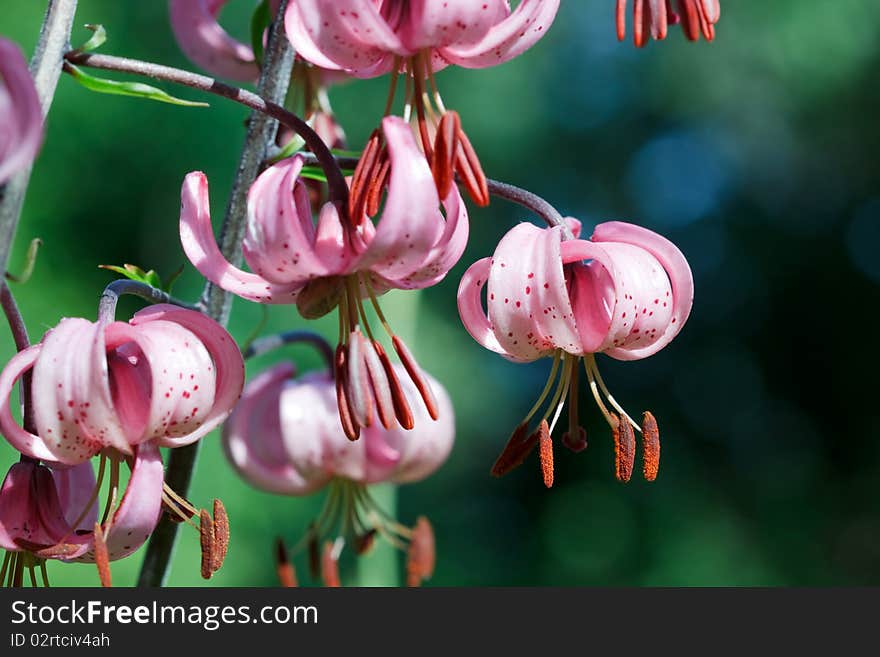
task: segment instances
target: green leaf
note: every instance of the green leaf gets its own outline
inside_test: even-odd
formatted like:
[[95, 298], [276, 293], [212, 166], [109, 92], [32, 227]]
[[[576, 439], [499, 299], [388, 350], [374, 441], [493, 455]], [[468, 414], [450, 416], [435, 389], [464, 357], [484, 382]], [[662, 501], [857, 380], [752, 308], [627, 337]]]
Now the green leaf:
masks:
[[34, 238], [30, 243], [26, 256], [25, 265], [21, 274], [15, 275], [7, 271], [4, 277], [10, 281], [23, 284], [29, 280], [34, 270], [39, 249], [42, 244], [42, 240], [38, 238]]
[[262, 0], [259, 5], [255, 8], [251, 18], [250, 28], [252, 47], [256, 63], [261, 67], [264, 51], [263, 40], [265, 31], [271, 24], [272, 18], [268, 0]]
[[105, 28], [99, 24], [85, 24], [84, 27], [93, 32], [93, 34], [88, 41], [74, 50], [74, 52], [90, 52], [97, 49], [106, 42], [107, 36]]
[[301, 150], [305, 146], [305, 142], [299, 135], [295, 134], [276, 155], [271, 158], [269, 162], [271, 164], [276, 163], [293, 155]]
[[82, 85], [88, 89], [100, 93], [128, 96], [147, 99], [177, 105], [195, 107], [208, 107], [207, 103], [183, 100], [170, 95], [160, 89], [145, 84], [134, 82], [123, 82], [95, 77], [85, 73], [82, 69], [67, 62], [64, 69], [69, 73]]
[[145, 271], [138, 266], [126, 263], [122, 266], [110, 265], [99, 265], [99, 267], [119, 274], [129, 279], [150, 285], [152, 287], [170, 293], [174, 283], [183, 271], [183, 265], [164, 282], [155, 270]]

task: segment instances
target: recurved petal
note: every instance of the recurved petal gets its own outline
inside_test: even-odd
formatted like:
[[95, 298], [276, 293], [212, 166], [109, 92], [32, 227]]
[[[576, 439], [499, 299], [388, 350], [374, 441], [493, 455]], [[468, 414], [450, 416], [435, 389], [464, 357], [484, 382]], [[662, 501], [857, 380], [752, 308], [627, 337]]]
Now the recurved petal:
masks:
[[185, 177], [181, 193], [180, 233], [182, 246], [188, 258], [200, 273], [216, 285], [243, 298], [261, 303], [280, 304], [293, 304], [301, 287], [300, 282], [283, 285], [274, 284], [255, 274], [244, 271], [229, 263], [220, 251], [215, 240], [211, 224], [207, 177], [201, 172], [192, 172]]
[[391, 172], [385, 206], [372, 239], [362, 256], [351, 264], [351, 268], [360, 270], [369, 269], [389, 280], [401, 279], [421, 268], [445, 229], [445, 220], [439, 208], [440, 204], [432, 174], [424, 155], [418, 148], [409, 125], [399, 117], [387, 116], [382, 123], [391, 162]]
[[530, 223], [519, 223], [503, 237], [494, 253], [487, 289], [488, 316], [497, 339], [505, 350], [523, 360], [533, 360], [559, 348], [575, 354], [581, 353], [580, 342], [567, 290], [560, 252], [561, 228], [540, 229]]
[[451, 63], [470, 68], [483, 68], [503, 63], [519, 55], [531, 47], [547, 32], [555, 17], [559, 4], [559, 0], [523, 0], [510, 16], [493, 26], [480, 41], [469, 45], [453, 45], [440, 49], [440, 55]]
[[217, 16], [227, 0], [169, 0], [169, 7], [171, 26], [179, 46], [189, 59], [213, 75], [248, 82], [256, 80], [259, 75], [259, 69], [255, 61], [252, 49], [244, 44], [232, 38], [218, 23]]
[[445, 225], [442, 234], [419, 269], [401, 279], [389, 281], [389, 286], [400, 289], [420, 289], [430, 287], [441, 281], [460, 258], [466, 246], [469, 232], [469, 224], [466, 206], [458, 191], [454, 185], [444, 202], [445, 214]]
[[290, 0], [285, 15], [285, 27], [287, 35], [298, 55], [315, 65], [327, 69], [342, 69], [360, 77], [370, 77], [384, 73], [392, 66], [394, 53], [409, 54], [392, 28], [380, 12], [379, 6], [372, 0]]
[[282, 436], [280, 406], [281, 395], [288, 382], [295, 373], [295, 367], [290, 363], [282, 363], [256, 376], [246, 387], [239, 403], [223, 429], [222, 444], [228, 459], [242, 477], [257, 488], [273, 493], [291, 495], [305, 495], [313, 492], [327, 483], [329, 476], [323, 473], [311, 478], [305, 478], [289, 461]]
[[12, 42], [0, 37], [0, 184], [4, 183], [10, 176], [30, 164], [39, 149], [42, 139], [43, 117], [40, 101], [26, 62], [19, 48]]
[[12, 551], [20, 551], [23, 545], [47, 547], [55, 544], [66, 535], [72, 532], [64, 517], [55, 487], [51, 471], [46, 467], [32, 462], [21, 462], [13, 465], [8, 472], [0, 490], [0, 547]]
[[299, 176], [304, 162], [299, 155], [278, 162], [259, 175], [249, 190], [247, 205], [248, 221], [242, 248], [245, 260], [254, 272], [271, 283], [278, 285], [303, 284], [310, 279], [330, 273], [314, 250], [316, 233], [312, 218], [308, 191]]
[[[32, 368], [42, 350], [42, 344], [37, 344], [17, 353], [7, 364], [0, 375], [0, 431], [12, 447], [21, 453], [39, 460], [52, 461], [56, 460], [55, 452], [49, 448], [41, 437], [25, 430], [14, 420], [9, 406], [13, 388], [15, 384], [27, 370]], [[68, 462], [80, 462], [89, 456], [77, 454], [69, 457]], [[51, 399], [40, 403], [52, 404]], [[100, 448], [95, 445], [95, 452]]]
[[[648, 347], [607, 354], [622, 360], [632, 360], [646, 357], [655, 353], [671, 342], [681, 329], [689, 316], [693, 304], [694, 290], [693, 276], [687, 260], [679, 249], [665, 237], [642, 227], [623, 222], [606, 222], [597, 226], [591, 238], [592, 242], [622, 242], [645, 250], [657, 260], [667, 275], [671, 289], [671, 314], [666, 329], [658, 339]], [[664, 302], [660, 299], [659, 306]], [[653, 303], [653, 299], [648, 300]]]
[[89, 458], [105, 447], [112, 447], [127, 455], [132, 452], [125, 428], [115, 410], [110, 386], [104, 333], [107, 325], [78, 318], [65, 318], [45, 335], [42, 341], [42, 350], [33, 367], [32, 391], [35, 421], [38, 433], [55, 456], [54, 460], [67, 464], [77, 464]]
[[199, 426], [185, 436], [162, 438], [160, 445], [174, 447], [191, 443], [199, 439], [215, 428], [228, 417], [242, 392], [245, 372], [243, 358], [236, 344], [228, 332], [213, 320], [201, 313], [166, 304], [157, 304], [144, 309], [135, 314], [130, 322], [134, 327], [142, 326], [148, 322], [163, 320], [177, 324], [193, 334], [210, 356], [212, 364], [193, 364], [194, 369], [184, 376], [184, 381], [190, 373], [195, 377], [189, 380], [195, 385], [201, 380], [207, 386], [213, 374], [215, 385], [213, 402], [208, 413], [201, 417]]
[[54, 468], [52, 472], [60, 504], [67, 522], [70, 525], [82, 516], [82, 520], [78, 526], [71, 529], [75, 530], [88, 530], [92, 528], [97, 520], [98, 508], [98, 498], [91, 499], [96, 482], [95, 474], [91, 461], [87, 461], [77, 466]]
[[482, 292], [487, 282], [492, 260], [489, 256], [474, 263], [464, 274], [461, 279], [457, 295], [459, 315], [466, 330], [480, 345], [511, 360], [520, 360], [503, 348], [496, 337], [492, 326], [482, 305]]
[[[156, 527], [161, 513], [164, 476], [164, 468], [158, 446], [152, 440], [141, 444], [136, 447], [132, 465], [130, 478], [119, 506], [112, 517], [110, 529], [106, 534], [105, 539], [110, 560], [121, 559], [135, 552], [146, 540]], [[94, 562], [94, 537], [90, 537], [90, 549], [82, 555], [69, 560], [84, 562]]]
[[402, 31], [402, 39], [408, 48], [413, 51], [422, 49], [452, 46], [465, 46], [477, 43], [484, 38], [492, 27], [511, 15], [508, 3], [503, 0], [486, 0], [482, 2], [471, 0], [412, 0], [409, 4], [408, 20]]

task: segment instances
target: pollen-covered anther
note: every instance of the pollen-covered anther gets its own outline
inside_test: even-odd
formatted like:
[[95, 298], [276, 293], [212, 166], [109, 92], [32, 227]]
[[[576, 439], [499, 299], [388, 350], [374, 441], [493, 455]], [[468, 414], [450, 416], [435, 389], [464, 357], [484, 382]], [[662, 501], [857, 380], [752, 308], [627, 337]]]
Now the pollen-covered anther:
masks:
[[214, 548], [212, 567], [215, 573], [223, 565], [228, 549], [230, 532], [228, 515], [222, 502], [218, 499], [214, 499], [213, 504], [213, 520]]
[[203, 509], [200, 512], [200, 520], [199, 525], [201, 557], [201, 576], [205, 579], [210, 579], [214, 572], [214, 563], [215, 553], [214, 540], [213, 521], [207, 510]]
[[319, 540], [314, 522], [309, 529], [308, 549], [309, 565], [309, 572], [312, 579], [318, 578], [321, 570], [321, 554]]
[[355, 328], [349, 336], [348, 349], [344, 365], [347, 369], [345, 376], [346, 396], [348, 405], [352, 412], [354, 423], [362, 428], [371, 426], [373, 418], [372, 388], [370, 382], [365, 356], [367, 344], [359, 328]]
[[612, 413], [610, 415], [616, 426], [612, 428], [615, 450], [615, 470], [616, 478], [622, 482], [628, 482], [631, 478], [634, 465], [635, 451], [635, 439], [633, 427], [625, 418], [621, 419], [616, 415]]
[[458, 137], [458, 144], [455, 169], [465, 187], [471, 199], [480, 207], [488, 206], [490, 201], [488, 182], [477, 155], [467, 136], [463, 130], [459, 128]]
[[516, 427], [507, 443], [490, 470], [490, 474], [495, 477], [500, 477], [508, 473], [523, 463], [528, 456], [538, 443], [538, 432], [528, 434], [528, 425], [524, 423]]
[[101, 585], [106, 588], [112, 587], [112, 581], [109, 560], [109, 554], [103, 530], [100, 523], [96, 522], [94, 526], [94, 557]]
[[643, 414], [642, 427], [643, 455], [643, 472], [644, 478], [648, 481], [654, 481], [657, 476], [659, 468], [660, 450], [659, 429], [655, 418], [648, 410]]
[[288, 559], [287, 550], [285, 543], [281, 538], [277, 538], [275, 546], [276, 558], [276, 571], [280, 586], [288, 588], [298, 587], [298, 583], [294, 566]]
[[408, 550], [406, 567], [407, 575], [407, 586], [416, 587], [433, 575], [436, 562], [436, 547], [435, 538], [432, 526], [426, 517], [420, 515], [412, 531], [412, 536]]
[[338, 562], [339, 554], [338, 544], [329, 541], [325, 541], [321, 555], [321, 572], [322, 582], [325, 587], [341, 587]]
[[381, 167], [380, 158], [382, 147], [380, 130], [375, 129], [367, 142], [353, 174], [350, 189], [350, 216], [353, 227], [357, 227], [363, 220], [366, 214], [366, 208], [370, 185], [375, 178], [379, 167]]
[[540, 463], [544, 485], [548, 488], [553, 487], [554, 477], [554, 468], [553, 443], [550, 434], [549, 426], [546, 420], [542, 420], [538, 430]]

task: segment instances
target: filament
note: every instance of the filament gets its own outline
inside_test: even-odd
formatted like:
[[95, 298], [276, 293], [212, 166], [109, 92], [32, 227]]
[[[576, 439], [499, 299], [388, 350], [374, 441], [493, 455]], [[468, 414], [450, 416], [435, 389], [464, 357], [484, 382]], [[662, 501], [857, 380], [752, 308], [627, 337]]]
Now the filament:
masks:
[[601, 391], [606, 397], [608, 401], [621, 415], [625, 417], [636, 430], [640, 432], [642, 431], [639, 425], [631, 418], [610, 393], [605, 385], [600, 373], [594, 356], [590, 355], [589, 360], [593, 373]]

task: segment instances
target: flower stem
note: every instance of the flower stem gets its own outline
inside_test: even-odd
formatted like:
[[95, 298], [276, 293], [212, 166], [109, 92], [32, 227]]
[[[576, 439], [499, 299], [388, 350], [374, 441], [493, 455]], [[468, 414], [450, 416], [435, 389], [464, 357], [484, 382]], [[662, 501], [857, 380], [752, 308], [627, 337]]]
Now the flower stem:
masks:
[[321, 354], [328, 367], [332, 369], [334, 361], [334, 351], [330, 344], [320, 335], [314, 332], [306, 330], [294, 330], [278, 334], [270, 335], [255, 339], [244, 352], [244, 358], [247, 359], [261, 355], [287, 344], [306, 343], [313, 345]]
[[98, 314], [99, 321], [112, 322], [115, 318], [116, 309], [119, 297], [123, 295], [137, 296], [154, 304], [164, 303], [171, 304], [194, 311], [201, 311], [200, 307], [176, 299], [166, 292], [139, 281], [124, 279], [120, 279], [112, 282], [105, 288], [100, 299]]
[[[238, 168], [221, 230], [220, 249], [230, 262], [240, 262], [242, 241], [246, 223], [246, 194], [257, 175], [275, 136], [277, 119], [297, 132], [319, 156], [329, 182], [331, 198], [338, 201], [343, 209], [347, 208], [347, 185], [327, 146], [305, 122], [279, 105], [285, 97], [293, 64], [294, 54], [284, 33], [283, 20], [287, 0], [282, 0], [268, 38], [258, 88], [259, 95], [221, 83], [205, 76], [135, 60], [95, 55], [69, 55], [70, 61], [81, 65], [135, 73], [182, 84], [232, 99], [256, 110], [251, 116]], [[156, 587], [165, 584], [179, 525], [164, 516], [150, 538], [138, 582], [140, 587]], [[171, 450], [166, 473], [166, 484], [183, 496], [187, 495], [197, 459], [200, 440], [190, 445]], [[227, 323], [232, 298], [229, 293], [208, 283], [201, 298], [208, 315], [223, 325]]]
[[[31, 61], [30, 68], [41, 105], [44, 117], [48, 114], [62, 69], [64, 52], [69, 49], [69, 40], [77, 4], [77, 0], [49, 0], [35, 52]], [[29, 166], [15, 174], [6, 184], [0, 186], [0, 279], [4, 278], [12, 243], [19, 220], [32, 169]]]

